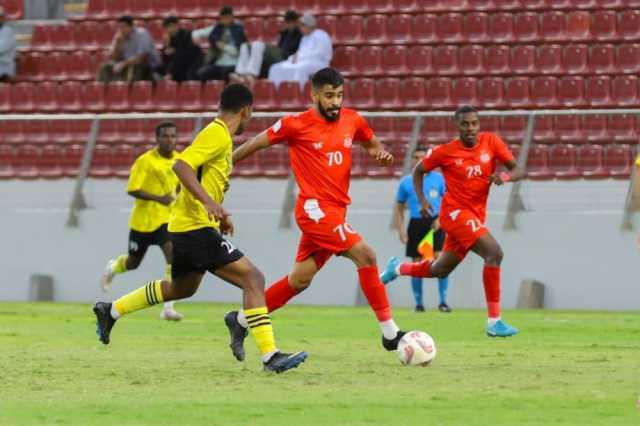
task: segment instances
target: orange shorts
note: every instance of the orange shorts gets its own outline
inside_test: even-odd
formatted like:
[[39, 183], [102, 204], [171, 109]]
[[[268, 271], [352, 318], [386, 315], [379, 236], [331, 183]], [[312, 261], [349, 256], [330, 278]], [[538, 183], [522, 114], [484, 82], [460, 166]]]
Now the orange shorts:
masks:
[[295, 262], [301, 262], [313, 256], [317, 266], [321, 268], [332, 255], [346, 252], [363, 238], [346, 221], [346, 206], [341, 206], [313, 199], [300, 199], [296, 201], [295, 213], [296, 221], [302, 233]]
[[478, 216], [469, 210], [457, 209], [448, 212], [441, 212], [440, 217], [440, 223], [442, 228], [446, 233], [446, 237], [443, 249], [443, 252], [452, 252], [462, 259], [466, 256], [478, 239], [489, 232], [483, 222], [478, 217]]

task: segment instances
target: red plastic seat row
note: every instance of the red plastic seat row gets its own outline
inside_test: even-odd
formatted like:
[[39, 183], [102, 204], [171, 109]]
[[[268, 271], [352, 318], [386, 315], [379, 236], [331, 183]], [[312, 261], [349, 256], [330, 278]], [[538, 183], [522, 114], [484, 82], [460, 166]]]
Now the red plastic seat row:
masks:
[[71, 53], [61, 53], [57, 52], [45, 53], [35, 53], [31, 52], [27, 54], [21, 55], [17, 63], [17, 78], [22, 81], [31, 81], [35, 82], [46, 81], [89, 81], [95, 79], [98, 66], [101, 61], [102, 57], [93, 55], [89, 52], [85, 51], [79, 51]]
[[84, 145], [48, 145], [40, 146], [27, 144], [15, 146], [0, 143], [0, 179], [54, 179], [77, 176], [81, 160], [84, 154]]
[[24, 0], [4, 0], [0, 5], [4, 8], [6, 17], [10, 21], [22, 19], [24, 10]]

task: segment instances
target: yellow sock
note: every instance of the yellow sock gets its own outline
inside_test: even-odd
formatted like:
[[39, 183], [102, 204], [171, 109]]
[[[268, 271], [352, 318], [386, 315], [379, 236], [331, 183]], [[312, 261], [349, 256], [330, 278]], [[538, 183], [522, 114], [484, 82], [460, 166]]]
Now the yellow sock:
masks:
[[164, 301], [161, 285], [162, 280], [157, 280], [148, 283], [148, 284], [121, 297], [114, 302], [115, 308], [120, 315], [123, 315], [140, 310]]
[[113, 266], [112, 271], [114, 275], [123, 273], [127, 271], [126, 264], [127, 259], [128, 255], [120, 255], [116, 260]]
[[257, 307], [259, 308], [245, 309], [245, 314], [249, 327], [250, 331], [253, 336], [262, 356], [276, 351], [275, 339], [271, 322], [266, 307]]
[[165, 278], [167, 281], [171, 281], [172, 279], [172, 266], [171, 264], [167, 264], [166, 266], [165, 273]]

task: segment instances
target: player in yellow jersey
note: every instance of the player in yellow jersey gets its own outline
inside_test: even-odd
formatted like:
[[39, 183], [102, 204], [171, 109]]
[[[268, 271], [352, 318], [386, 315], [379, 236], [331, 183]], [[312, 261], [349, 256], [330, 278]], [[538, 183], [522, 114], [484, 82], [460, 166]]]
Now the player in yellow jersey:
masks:
[[[137, 269], [144, 257], [149, 246], [156, 245], [161, 248], [167, 262], [166, 275], [170, 279], [171, 271], [172, 246], [167, 228], [169, 220], [171, 206], [176, 197], [179, 181], [172, 169], [177, 154], [175, 150], [177, 138], [177, 126], [170, 122], [162, 122], [155, 129], [157, 146], [138, 157], [132, 167], [126, 192], [135, 199], [129, 222], [130, 231], [128, 245], [128, 254], [123, 254], [109, 261], [101, 280], [102, 290], [108, 291], [115, 275]], [[173, 302], [166, 302], [160, 317], [167, 320], [179, 321], [184, 317], [174, 309]]]
[[173, 169], [180, 181], [182, 188], [174, 205], [168, 227], [173, 245], [172, 280], [155, 280], [111, 303], [97, 302], [92, 308], [97, 318], [97, 333], [101, 342], [108, 345], [112, 327], [121, 316], [143, 309], [158, 303], [190, 297], [196, 292], [206, 270], [243, 290], [244, 309], [249, 329], [259, 348], [265, 370], [279, 373], [296, 367], [308, 357], [307, 352], [282, 353], [277, 348], [264, 297], [264, 276], [233, 244], [224, 238], [222, 234], [233, 234], [234, 228], [229, 214], [222, 206], [224, 194], [229, 187], [229, 177], [232, 166], [232, 135], [240, 134], [249, 122], [252, 112], [253, 96], [247, 87], [235, 83], [226, 87], [221, 94], [218, 117], [198, 134], [190, 146], [177, 156]]

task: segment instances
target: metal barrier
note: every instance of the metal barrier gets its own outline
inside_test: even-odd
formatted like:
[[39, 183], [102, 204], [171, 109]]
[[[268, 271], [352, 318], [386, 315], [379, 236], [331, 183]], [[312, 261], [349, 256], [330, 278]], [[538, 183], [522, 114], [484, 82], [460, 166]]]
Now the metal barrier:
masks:
[[[21, 120], [91, 120], [92, 124], [89, 138], [87, 142], [71, 200], [67, 226], [76, 227], [79, 223], [78, 212], [87, 207], [83, 191], [83, 187], [89, 172], [101, 120], [159, 119], [195, 119], [193, 135], [197, 134], [205, 119], [212, 119], [214, 112], [209, 113], [161, 113], [93, 114], [41, 114], [23, 115], [11, 114], [0, 116], [0, 121]], [[536, 117], [543, 116], [600, 115], [612, 115], [629, 114], [640, 116], [640, 109], [602, 109], [580, 110], [514, 110], [510, 111], [492, 110], [480, 111], [481, 116], [524, 116], [529, 118], [517, 162], [519, 167], [526, 168], [529, 152], [534, 136]], [[403, 174], [410, 173], [411, 157], [413, 150], [417, 147], [424, 121], [436, 117], [452, 117], [451, 111], [418, 112], [414, 111], [394, 112], [374, 112], [362, 111], [361, 114], [366, 117], [402, 117], [415, 119], [407, 151], [403, 163]], [[511, 188], [503, 229], [516, 230], [516, 214], [526, 209], [521, 194], [522, 182], [515, 182]], [[623, 210], [621, 230], [631, 230], [633, 226], [631, 218], [633, 213], [640, 204], [635, 198], [634, 189], [634, 182], [638, 177], [634, 166]], [[290, 174], [285, 194], [279, 226], [283, 228], [291, 227], [295, 196], [295, 182]], [[253, 116], [259, 118], [280, 118], [293, 112], [255, 112]]]

